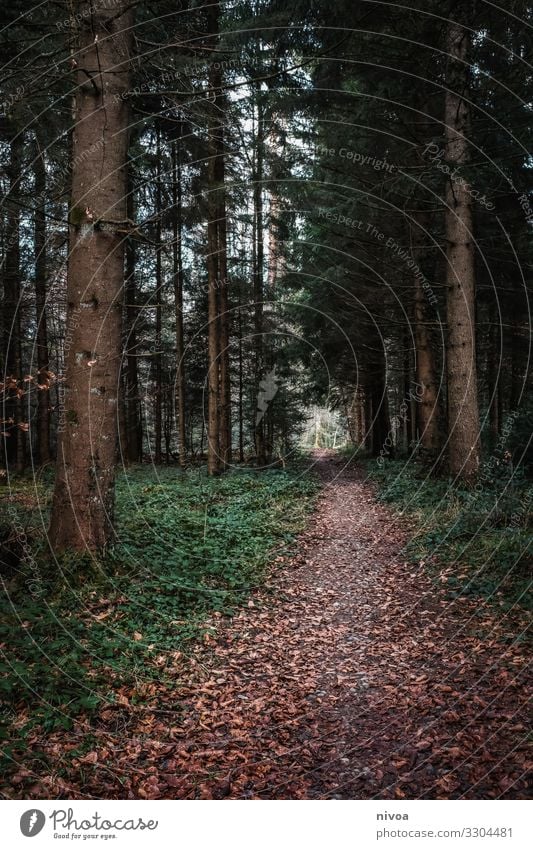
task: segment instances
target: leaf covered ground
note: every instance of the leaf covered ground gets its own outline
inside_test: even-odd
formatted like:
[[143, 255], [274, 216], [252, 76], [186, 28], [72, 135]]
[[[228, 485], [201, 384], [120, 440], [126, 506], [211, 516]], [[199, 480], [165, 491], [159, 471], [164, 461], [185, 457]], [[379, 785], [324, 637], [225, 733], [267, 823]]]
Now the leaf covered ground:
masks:
[[[516, 604], [501, 608], [472, 596], [449, 592], [449, 568], [431, 576], [424, 563], [412, 563], [405, 551], [414, 530], [378, 499], [362, 471], [324, 453], [315, 460], [323, 485], [316, 511], [299, 538], [297, 550], [273, 552], [265, 582], [249, 580], [232, 612], [224, 606], [203, 611], [201, 631], [189, 642], [172, 644], [172, 628], [161, 644], [140, 655], [143, 662], [114, 694], [67, 728], [45, 729], [38, 723], [26, 733], [27, 753], [11, 752], [19, 761], [4, 792], [11, 797], [232, 799], [377, 798], [525, 798], [528, 786], [527, 708], [532, 686], [527, 674], [526, 612]], [[159, 602], [155, 599], [129, 642], [142, 648]], [[281, 527], [299, 499], [281, 499], [277, 523]], [[309, 504], [310, 489], [303, 488], [301, 505]]]

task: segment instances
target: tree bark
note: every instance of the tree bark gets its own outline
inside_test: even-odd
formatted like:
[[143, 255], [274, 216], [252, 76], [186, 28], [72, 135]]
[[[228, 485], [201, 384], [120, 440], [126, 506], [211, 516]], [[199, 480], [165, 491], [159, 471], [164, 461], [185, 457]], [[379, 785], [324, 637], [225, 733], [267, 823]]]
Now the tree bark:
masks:
[[500, 430], [500, 375], [502, 362], [501, 357], [502, 353], [500, 329], [497, 306], [495, 303], [490, 309], [488, 314], [489, 322], [487, 368], [487, 374], [489, 413], [490, 442], [492, 450], [497, 446]]
[[207, 378], [208, 404], [207, 426], [208, 456], [207, 466], [209, 475], [218, 475], [221, 470], [220, 445], [220, 411], [219, 407], [220, 391], [220, 337], [218, 282], [218, 235], [217, 218], [219, 209], [215, 190], [216, 178], [216, 149], [215, 136], [218, 118], [210, 119], [210, 152], [208, 170], [208, 223], [207, 227], [208, 245], [207, 267], [208, 273], [208, 374]]
[[[475, 275], [472, 226], [472, 194], [465, 176], [459, 177], [451, 175], [446, 186], [447, 291], [447, 322], [448, 326], [447, 365], [449, 450], [449, 471], [455, 477], [469, 484], [475, 479], [479, 466], [479, 419], [477, 395], [475, 328]], [[460, 24], [450, 21], [448, 25], [447, 46], [449, 69], [445, 100], [446, 153], [452, 172], [468, 163], [469, 106], [466, 99], [468, 90], [468, 69], [466, 65], [469, 39], [468, 30]]]
[[[126, 246], [125, 301], [125, 327], [126, 369], [125, 392], [126, 426], [126, 454], [128, 462], [133, 463], [141, 462], [142, 457], [142, 429], [139, 390], [137, 328], [138, 310], [136, 300], [137, 296], [136, 277], [136, 259], [135, 242], [133, 238], [128, 238]], [[127, 201], [128, 219], [135, 220], [135, 203], [132, 167], [130, 162], [128, 173], [128, 194]]]
[[212, 300], [216, 302], [216, 326], [213, 330], [217, 337], [217, 362], [216, 375], [218, 379], [217, 398], [218, 436], [217, 440], [218, 454], [218, 471], [224, 470], [231, 461], [231, 400], [229, 338], [228, 280], [227, 271], [227, 230], [225, 186], [225, 144], [224, 133], [225, 99], [223, 93], [223, 79], [219, 51], [220, 15], [220, 1], [211, 8], [209, 15], [209, 30], [212, 41], [213, 59], [209, 71], [209, 87], [212, 93], [213, 107], [209, 130], [210, 148], [210, 212], [211, 242], [215, 253], [211, 263], [215, 289]]
[[242, 300], [241, 286], [239, 287], [238, 324], [238, 420], [239, 442], [239, 462], [244, 463], [244, 367], [243, 344]]
[[172, 146], [173, 194], [173, 268], [175, 307], [176, 368], [176, 381], [175, 400], [178, 441], [178, 458], [180, 467], [184, 467], [186, 463], [186, 451], [185, 386], [183, 303], [183, 279], [182, 238], [183, 226], [182, 203], [181, 168], [178, 145], [175, 141]]
[[406, 330], [403, 340], [404, 349], [403, 368], [403, 404], [402, 427], [402, 448], [405, 455], [409, 455], [409, 449], [411, 438], [412, 423], [411, 420], [412, 409], [411, 402], [411, 364], [410, 339], [409, 334]]
[[[46, 294], [47, 256], [46, 208], [46, 171], [43, 149], [37, 137], [37, 149], [33, 164], [34, 172], [35, 204], [34, 231], [36, 323], [36, 350], [38, 381], [43, 386], [47, 385], [49, 365]], [[42, 465], [50, 461], [50, 394], [48, 388], [38, 389], [37, 400], [37, 460]]]
[[225, 469], [231, 458], [231, 404], [229, 342], [229, 326], [227, 260], [227, 227], [226, 223], [224, 121], [225, 109], [221, 63], [217, 58], [219, 47], [220, 19], [220, 1], [210, 7], [208, 11], [208, 28], [213, 56], [209, 69], [209, 88], [211, 92], [213, 106], [209, 122], [209, 157], [208, 180], [209, 185], [208, 224], [208, 473], [216, 474]]
[[[255, 393], [257, 401], [259, 401], [260, 385], [264, 370], [264, 312], [263, 308], [264, 288], [263, 275], [264, 271], [263, 224], [263, 184], [264, 136], [263, 109], [260, 94], [260, 83], [255, 86], [256, 91], [257, 117], [255, 163], [255, 170], [253, 183], [254, 226], [253, 230], [254, 252], [253, 286], [254, 302], [254, 359]], [[256, 409], [254, 425], [254, 438], [257, 466], [266, 466], [265, 422], [264, 417], [259, 416]]]
[[[415, 273], [413, 279], [413, 292], [414, 296], [413, 317], [415, 349], [415, 368], [417, 387], [417, 415], [419, 435], [422, 456], [432, 462], [436, 458], [439, 450], [438, 395], [436, 372], [433, 350], [427, 315], [427, 300], [419, 274]], [[430, 222], [429, 217], [422, 212], [413, 215], [418, 225], [414, 235], [417, 245], [413, 252], [418, 268], [421, 269], [424, 252], [423, 245], [426, 239]]]
[[[372, 423], [372, 456], [380, 456], [382, 450], [387, 458], [393, 458], [395, 453], [392, 443], [392, 436], [389, 413], [389, 407], [385, 377], [384, 364], [382, 369], [378, 372], [376, 372], [372, 383], [372, 412], [373, 416]], [[391, 444], [386, 443], [389, 437]]]
[[[217, 277], [218, 265], [216, 257], [217, 248], [216, 217], [216, 207], [210, 196], [208, 230], [208, 257], [207, 261], [208, 273], [208, 371], [207, 384], [208, 398], [207, 429], [208, 451], [208, 474], [215, 475], [221, 471], [220, 452], [220, 441], [219, 396], [220, 382], [219, 373], [220, 369], [219, 352], [219, 313], [217, 283]], [[210, 161], [209, 171], [212, 166]]]
[[[3, 381], [7, 378], [14, 378], [19, 385], [22, 380], [21, 316], [20, 245], [20, 183], [22, 174], [23, 136], [18, 132], [10, 143], [10, 152], [8, 168], [9, 189], [6, 201], [7, 214], [6, 243], [4, 259], [4, 301], [3, 305], [4, 363]], [[4, 440], [4, 453], [6, 465], [14, 465], [17, 472], [23, 471], [25, 464], [25, 437], [22, 429], [24, 408], [21, 395], [15, 389], [6, 391], [3, 398], [1, 419], [6, 423], [1, 427], [8, 435]]]
[[49, 537], [52, 548], [57, 552], [68, 550], [96, 552], [106, 547], [113, 537], [114, 488], [117, 439], [117, 407], [121, 352], [122, 288], [124, 279], [124, 229], [127, 188], [126, 170], [129, 112], [122, 95], [131, 89], [130, 68], [132, 36], [132, 12], [126, 0], [102, 0], [96, 5], [87, 0], [81, 0], [77, 5], [80, 32], [77, 59], [76, 113], [73, 132], [69, 254], [67, 292], [67, 337], [71, 340], [68, 347], [63, 395], [60, 411], [57, 469]]
[[223, 128], [221, 125], [219, 137], [217, 141], [217, 159], [218, 211], [217, 215], [218, 233], [219, 316], [220, 361], [220, 451], [222, 468], [226, 468], [231, 462], [232, 447], [231, 442], [231, 395], [229, 347], [230, 343], [227, 262], [227, 226], [225, 194], [225, 177]]
[[162, 329], [162, 250], [161, 246], [162, 236], [161, 216], [162, 212], [161, 161], [161, 132], [158, 126], [157, 131], [156, 154], [156, 212], [157, 216], [156, 233], [157, 246], [156, 251], [156, 276], [155, 337], [154, 371], [155, 389], [154, 422], [155, 464], [159, 465], [162, 461]]

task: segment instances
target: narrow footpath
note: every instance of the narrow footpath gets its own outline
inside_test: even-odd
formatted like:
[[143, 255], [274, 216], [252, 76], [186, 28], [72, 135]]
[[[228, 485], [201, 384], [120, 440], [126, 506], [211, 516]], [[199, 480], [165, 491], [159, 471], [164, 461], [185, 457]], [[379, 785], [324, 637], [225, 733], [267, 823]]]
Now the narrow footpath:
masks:
[[[408, 564], [401, 550], [413, 529], [376, 500], [373, 488], [359, 468], [345, 466], [331, 453], [323, 452], [314, 458], [324, 485], [315, 512], [292, 557], [273, 563], [269, 582], [232, 621], [216, 616], [209, 621], [211, 632], [184, 665], [180, 688], [160, 690], [152, 707], [119, 706], [101, 714], [98, 760], [89, 771], [82, 758], [65, 783], [64, 793], [124, 798], [305, 799], [528, 798], [527, 753], [527, 644], [521, 634], [528, 620], [519, 612], [504, 613], [473, 597], [451, 600], [444, 583], [428, 576], [425, 566]], [[115, 759], [106, 763], [106, 739]]]

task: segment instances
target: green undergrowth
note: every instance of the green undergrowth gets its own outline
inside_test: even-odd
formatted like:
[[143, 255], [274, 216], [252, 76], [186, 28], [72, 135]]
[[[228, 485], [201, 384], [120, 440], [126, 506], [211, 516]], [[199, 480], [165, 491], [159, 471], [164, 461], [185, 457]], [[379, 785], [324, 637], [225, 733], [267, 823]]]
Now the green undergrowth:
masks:
[[[31, 501], [31, 484], [20, 483], [21, 498], [10, 509], [18, 512], [17, 526], [25, 528], [32, 547], [12, 574], [6, 576], [1, 641], [3, 650], [1, 691], [5, 724], [12, 727], [4, 749], [8, 762], [36, 723], [45, 731], [71, 726], [75, 717], [116, 701], [119, 689], [130, 688], [132, 703], [142, 700], [148, 684], [170, 682], [177, 653], [184, 652], [204, 633], [206, 620], [215, 613], [232, 614], [264, 580], [266, 568], [275, 556], [289, 549], [297, 532], [304, 528], [318, 488], [318, 480], [298, 469], [256, 472], [248, 469], [236, 470], [218, 478], [208, 478], [204, 471], [182, 472], [175, 468], [134, 467], [118, 478], [115, 523], [118, 540], [103, 560], [95, 564], [81, 557], [67, 556], [53, 564], [44, 554], [43, 522]], [[43, 484], [39, 501], [46, 505], [47, 495]]]
[[531, 609], [532, 547], [532, 483], [524, 478], [519, 470], [492, 465], [482, 470], [479, 484], [472, 490], [450, 484], [446, 479], [430, 477], [422, 465], [411, 461], [391, 460], [381, 464], [373, 460], [365, 460], [364, 465], [368, 474], [378, 484], [378, 498], [415, 520], [415, 533], [408, 544], [406, 552], [411, 561], [424, 562], [434, 574], [439, 574], [445, 579], [451, 595], [466, 595], [481, 596], [506, 609], [516, 604]]

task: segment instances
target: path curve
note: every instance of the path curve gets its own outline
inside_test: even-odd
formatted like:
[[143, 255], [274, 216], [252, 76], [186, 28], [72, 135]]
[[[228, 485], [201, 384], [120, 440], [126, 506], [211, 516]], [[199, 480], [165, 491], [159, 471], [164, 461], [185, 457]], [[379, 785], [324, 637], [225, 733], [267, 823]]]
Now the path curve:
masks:
[[401, 550], [413, 529], [375, 498], [374, 489], [357, 467], [346, 467], [329, 452], [314, 457], [324, 485], [315, 512], [291, 559], [276, 558], [268, 582], [231, 621], [215, 615], [209, 622], [213, 634], [195, 648], [192, 660], [176, 657], [177, 688], [158, 688], [151, 706], [135, 708], [127, 703], [102, 711], [98, 736], [109, 742], [92, 755], [93, 775], [79, 758], [78, 774], [63, 784], [66, 797], [135, 798], [287, 799], [527, 798], [527, 648], [515, 638], [524, 624], [519, 615], [503, 615], [476, 599], [448, 600], [445, 587], [428, 578], [424, 566], [409, 565]]
[[509, 635], [522, 623], [505, 622], [479, 600], [462, 599], [452, 603], [421, 568], [408, 564], [401, 550], [409, 535], [409, 526], [376, 500], [374, 490], [358, 468], [346, 467], [330, 453], [324, 451], [315, 458], [324, 487], [310, 525], [300, 538], [297, 554], [287, 563], [277, 563], [271, 580], [274, 596], [261, 594], [227, 626], [213, 621], [218, 633], [196, 655], [205, 670], [203, 683], [192, 686], [188, 715], [178, 735], [187, 740], [187, 751], [179, 748], [160, 775], [162, 787], [170, 779], [177, 797], [256, 798], [516, 798], [527, 794], [526, 771], [527, 695], [524, 679], [527, 657], [521, 643], [514, 645]]

